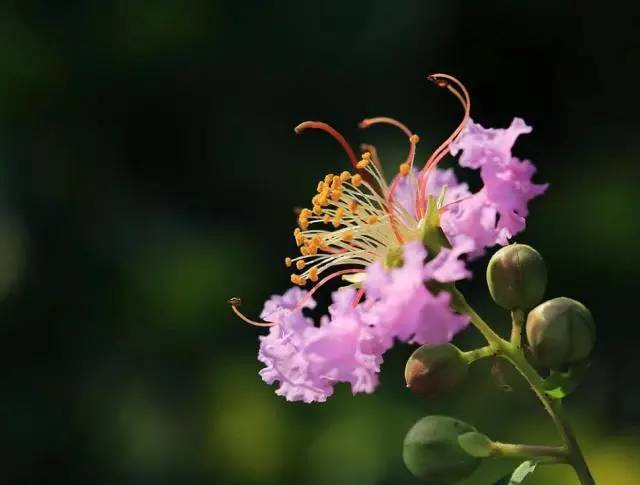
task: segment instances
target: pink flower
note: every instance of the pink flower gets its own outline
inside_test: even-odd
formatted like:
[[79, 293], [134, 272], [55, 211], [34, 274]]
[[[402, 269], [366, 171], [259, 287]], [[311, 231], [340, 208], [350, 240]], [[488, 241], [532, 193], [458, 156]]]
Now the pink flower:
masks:
[[[333, 392], [330, 384], [311, 373], [310, 364], [305, 351], [306, 343], [317, 331], [312, 320], [303, 316], [302, 309], [296, 309], [296, 305], [304, 298], [307, 292], [295, 287], [290, 289], [282, 296], [276, 295], [266, 302], [262, 314], [262, 318], [275, 324], [269, 330], [269, 334], [260, 338], [260, 348], [257, 359], [266, 365], [260, 372], [260, 376], [268, 384], [278, 383], [276, 394], [284, 397], [289, 401], [302, 401], [306, 402], [323, 401]], [[309, 299], [310, 307], [316, 304]]]
[[470, 273], [466, 269], [463, 262], [457, 258], [469, 249], [470, 240], [452, 250], [444, 249], [431, 261], [425, 263], [426, 251], [420, 242], [415, 241], [404, 244], [403, 263], [402, 267], [386, 270], [379, 262], [369, 266], [365, 283], [367, 295], [365, 318], [378, 335], [382, 344], [386, 348], [392, 347], [394, 340], [423, 344], [438, 344], [448, 342], [469, 323], [468, 316], [456, 314], [450, 309], [451, 297], [449, 293], [443, 291], [437, 294], [432, 293], [425, 285], [425, 281], [434, 280], [440, 283], [447, 283], [470, 277]]
[[323, 402], [333, 393], [333, 386], [339, 382], [351, 383], [352, 393], [373, 392], [377, 384], [383, 349], [374, 333], [362, 320], [361, 309], [353, 306], [355, 289], [342, 289], [333, 293], [333, 304], [329, 308], [329, 316], [322, 318], [320, 327], [316, 327], [310, 319], [303, 316], [302, 309], [296, 307], [307, 293], [294, 286], [282, 296], [274, 296], [266, 303], [263, 318], [270, 312], [276, 318], [271, 321], [277, 325], [271, 327], [268, 335], [260, 338], [261, 344], [258, 359], [266, 365], [259, 373], [267, 384], [278, 383], [276, 393], [290, 401]]
[[511, 237], [525, 229], [529, 201], [546, 190], [548, 184], [535, 184], [531, 182], [535, 167], [528, 161], [522, 161], [512, 156], [511, 150], [518, 136], [530, 132], [531, 128], [520, 118], [515, 118], [508, 129], [486, 129], [470, 120], [464, 131], [451, 148], [451, 153], [455, 156], [458, 152], [463, 151], [458, 161], [461, 166], [479, 170], [484, 184], [483, 188], [471, 196], [460, 198], [457, 202], [447, 205], [441, 216], [442, 228], [450, 240], [454, 241], [461, 235], [469, 237], [475, 242], [475, 247], [469, 256], [474, 257], [482, 255], [485, 248], [496, 244], [505, 245]]

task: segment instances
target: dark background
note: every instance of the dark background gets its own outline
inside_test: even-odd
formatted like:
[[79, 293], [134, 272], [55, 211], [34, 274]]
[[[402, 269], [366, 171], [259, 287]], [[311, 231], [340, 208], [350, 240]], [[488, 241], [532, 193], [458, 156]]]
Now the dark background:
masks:
[[[401, 345], [388, 354], [377, 393], [353, 398], [344, 387], [324, 405], [288, 404], [259, 379], [256, 357], [258, 331], [233, 318], [224, 300], [232, 295], [245, 298], [244, 311], [257, 315], [265, 298], [289, 287], [282, 258], [293, 251], [294, 207], [307, 203], [318, 179], [347, 165], [336, 143], [320, 132], [295, 137], [292, 127], [308, 118], [330, 121], [356, 145], [365, 140], [376, 144], [388, 168], [400, 162], [407, 144], [400, 133], [384, 126], [358, 131], [357, 122], [366, 116], [387, 115], [401, 119], [422, 136], [418, 158], [425, 158], [457, 123], [461, 110], [454, 99], [425, 82], [428, 72], [447, 72], [462, 78], [473, 95], [472, 117], [486, 126], [506, 127], [513, 116], [522, 116], [535, 130], [517, 143], [516, 154], [538, 164], [537, 180], [552, 183], [547, 195], [533, 202], [527, 231], [516, 238], [537, 248], [547, 259], [551, 277], [548, 296], [568, 295], [587, 303], [596, 317], [599, 338], [592, 368], [567, 406], [599, 485], [632, 485], [640, 474], [640, 391], [637, 378], [639, 239], [638, 83], [640, 79], [639, 10], [614, 3], [482, 1], [221, 2], [200, 0], [22, 1], [0, 6], [0, 269], [2, 370], [0, 468], [3, 483], [416, 484], [401, 463], [401, 441], [408, 427], [424, 414], [443, 413], [459, 416], [502, 441], [553, 442], [556, 434], [537, 402], [507, 368], [491, 377], [490, 362], [476, 365], [465, 387], [451, 397], [423, 403], [405, 391], [401, 370], [411, 347]], [[474, 265], [476, 277], [468, 286], [470, 300], [504, 332], [508, 317], [491, 304], [483, 280], [485, 258]], [[531, 479], [531, 485], [576, 483], [570, 469], [548, 467]], [[484, 485], [514, 465], [493, 461], [466, 483]], [[465, 349], [481, 343], [472, 328], [457, 340]], [[500, 390], [501, 378], [514, 387], [512, 393]]]

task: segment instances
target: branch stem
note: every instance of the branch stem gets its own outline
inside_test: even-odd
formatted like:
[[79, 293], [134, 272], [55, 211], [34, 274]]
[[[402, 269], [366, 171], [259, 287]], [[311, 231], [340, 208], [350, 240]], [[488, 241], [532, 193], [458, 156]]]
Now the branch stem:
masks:
[[486, 339], [490, 347], [496, 355], [510, 362], [518, 371], [528, 383], [553, 421], [563, 442], [562, 448], [566, 455], [566, 460], [574, 469], [582, 485], [596, 485], [590, 472], [578, 443], [565, 415], [560, 401], [551, 399], [544, 391], [544, 380], [526, 359], [520, 345], [521, 323], [518, 335], [514, 338], [514, 329], [510, 342], [503, 339], [482, 319], [468, 303], [462, 294], [455, 287], [452, 292], [453, 308], [470, 316], [472, 323]]

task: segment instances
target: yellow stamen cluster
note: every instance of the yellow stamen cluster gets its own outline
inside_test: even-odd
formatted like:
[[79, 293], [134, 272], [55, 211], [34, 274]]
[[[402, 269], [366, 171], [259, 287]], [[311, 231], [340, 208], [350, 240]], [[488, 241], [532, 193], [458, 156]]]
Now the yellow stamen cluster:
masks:
[[[388, 248], [397, 244], [397, 237], [390, 223], [386, 196], [389, 188], [371, 157], [371, 153], [365, 152], [356, 166], [367, 173], [366, 181], [362, 174], [343, 171], [339, 175], [328, 174], [317, 184], [316, 193], [312, 199], [312, 209], [302, 209], [298, 216], [298, 227], [293, 232], [296, 243], [300, 251], [300, 256], [285, 259], [285, 266], [290, 267], [294, 266], [301, 273], [291, 275], [291, 281], [295, 284], [303, 286], [309, 281], [317, 282], [320, 274], [336, 266], [365, 266], [374, 261], [383, 259]], [[393, 206], [395, 224], [407, 236], [417, 225], [415, 219], [403, 209]]]

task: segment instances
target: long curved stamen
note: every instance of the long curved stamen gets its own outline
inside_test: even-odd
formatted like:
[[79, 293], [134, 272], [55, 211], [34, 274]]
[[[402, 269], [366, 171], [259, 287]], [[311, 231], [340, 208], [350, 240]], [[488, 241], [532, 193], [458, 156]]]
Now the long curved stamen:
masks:
[[324, 131], [333, 137], [342, 147], [348, 156], [354, 168], [357, 168], [358, 160], [355, 153], [342, 134], [326, 123], [315, 121], [306, 121], [296, 126], [294, 130], [296, 134], [300, 134], [308, 128], [317, 129]]
[[258, 327], [270, 327], [275, 325], [275, 323], [263, 322], [259, 321], [255, 321], [245, 316], [238, 308], [241, 305], [242, 301], [239, 297], [234, 297], [227, 300], [227, 302], [231, 307], [235, 314], [241, 319], [250, 325]]
[[[416, 203], [416, 211], [419, 218], [425, 215], [426, 206], [426, 185], [430, 172], [444, 156], [448, 153], [450, 145], [454, 142], [467, 124], [469, 117], [471, 104], [470, 97], [466, 88], [459, 80], [452, 76], [446, 74], [439, 73], [428, 76], [428, 79], [438, 87], [445, 88], [457, 97], [464, 109], [464, 115], [462, 120], [458, 126], [454, 131], [432, 154], [426, 162], [419, 175], [418, 186], [418, 195]], [[450, 84], [453, 83], [461, 90], [462, 94], [454, 87]]]
[[351, 268], [353, 269], [348, 269], [337, 271], [327, 276], [314, 285], [310, 291], [299, 301], [295, 309], [298, 310], [303, 307], [307, 300], [322, 286], [329, 281], [339, 276], [346, 274], [363, 272], [362, 269]]
[[412, 133], [407, 126], [395, 119], [388, 117], [376, 117], [372, 118], [368, 118], [361, 121], [358, 125], [361, 128], [365, 129], [375, 124], [388, 124], [396, 127], [402, 130], [408, 137], [412, 135]]

